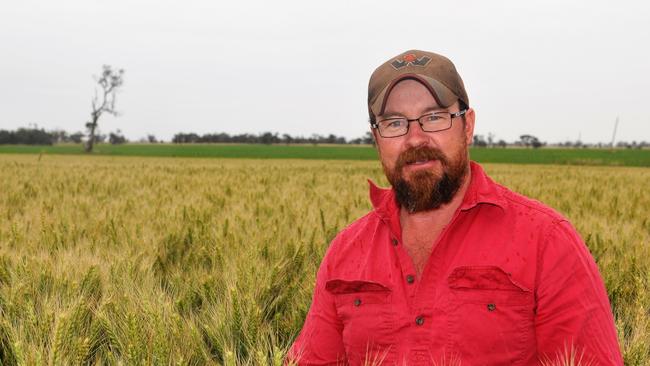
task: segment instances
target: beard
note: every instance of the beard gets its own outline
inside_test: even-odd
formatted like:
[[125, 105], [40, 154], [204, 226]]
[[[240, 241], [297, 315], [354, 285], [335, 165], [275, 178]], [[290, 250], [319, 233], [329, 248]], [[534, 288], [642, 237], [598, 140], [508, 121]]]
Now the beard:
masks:
[[[462, 184], [468, 167], [468, 160], [465, 149], [459, 149], [459, 153], [452, 160], [436, 148], [420, 146], [410, 148], [399, 155], [393, 170], [388, 169], [384, 164], [384, 171], [396, 194], [396, 202], [410, 213], [433, 210], [451, 201]], [[427, 160], [438, 160], [442, 167], [441, 173], [423, 169], [410, 173], [408, 179], [404, 174], [404, 167], [414, 162]]]

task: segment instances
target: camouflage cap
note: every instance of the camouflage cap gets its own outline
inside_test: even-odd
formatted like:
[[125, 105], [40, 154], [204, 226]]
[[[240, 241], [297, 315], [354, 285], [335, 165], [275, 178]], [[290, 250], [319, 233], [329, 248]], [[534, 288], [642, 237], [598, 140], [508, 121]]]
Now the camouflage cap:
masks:
[[415, 79], [419, 81], [429, 89], [439, 106], [447, 107], [460, 100], [469, 106], [469, 102], [463, 82], [454, 65], [449, 59], [441, 55], [430, 52], [415, 50], [409, 50], [387, 61], [376, 69], [370, 77], [368, 88], [368, 106], [371, 120], [374, 120], [373, 116], [383, 115], [386, 100], [392, 88], [400, 81], [406, 79]]

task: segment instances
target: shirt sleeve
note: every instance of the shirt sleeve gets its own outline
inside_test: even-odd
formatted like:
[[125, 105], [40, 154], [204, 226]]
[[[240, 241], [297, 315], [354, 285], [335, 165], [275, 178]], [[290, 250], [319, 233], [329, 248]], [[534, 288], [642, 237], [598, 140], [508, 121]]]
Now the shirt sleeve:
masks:
[[343, 325], [337, 315], [333, 295], [324, 288], [329, 277], [328, 272], [328, 255], [326, 255], [321, 264], [318, 273], [311, 306], [302, 329], [288, 353], [287, 360], [290, 364], [302, 366], [341, 365], [347, 365], [344, 346], [342, 340]]
[[574, 355], [576, 361], [582, 358], [582, 364], [601, 365], [623, 365], [611, 308], [603, 281], [593, 258], [576, 231], [568, 222], [563, 220], [553, 225], [538, 253], [538, 265], [536, 293], [537, 302], [535, 320], [537, 347], [541, 360], [554, 361]]

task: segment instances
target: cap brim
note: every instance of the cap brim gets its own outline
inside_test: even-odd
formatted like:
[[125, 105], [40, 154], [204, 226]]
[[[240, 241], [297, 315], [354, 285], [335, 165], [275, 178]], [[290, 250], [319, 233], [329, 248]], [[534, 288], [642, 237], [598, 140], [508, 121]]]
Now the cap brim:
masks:
[[413, 79], [418, 81], [424, 85], [429, 90], [439, 106], [445, 108], [454, 104], [459, 98], [448, 88], [443, 84], [427, 76], [419, 74], [403, 74], [396, 78], [380, 92], [375, 100], [371, 105], [371, 110], [375, 116], [379, 116], [384, 113], [385, 105], [388, 96], [393, 87], [399, 82], [406, 79]]

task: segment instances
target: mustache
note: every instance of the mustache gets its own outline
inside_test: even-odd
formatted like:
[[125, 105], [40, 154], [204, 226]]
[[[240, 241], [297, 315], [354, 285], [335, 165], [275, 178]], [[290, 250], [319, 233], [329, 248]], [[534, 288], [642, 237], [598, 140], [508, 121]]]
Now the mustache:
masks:
[[446, 156], [438, 149], [432, 147], [422, 146], [413, 147], [406, 150], [399, 155], [395, 166], [399, 169], [409, 164], [413, 163], [417, 161], [432, 160], [437, 160], [441, 161], [444, 165], [447, 161]]

